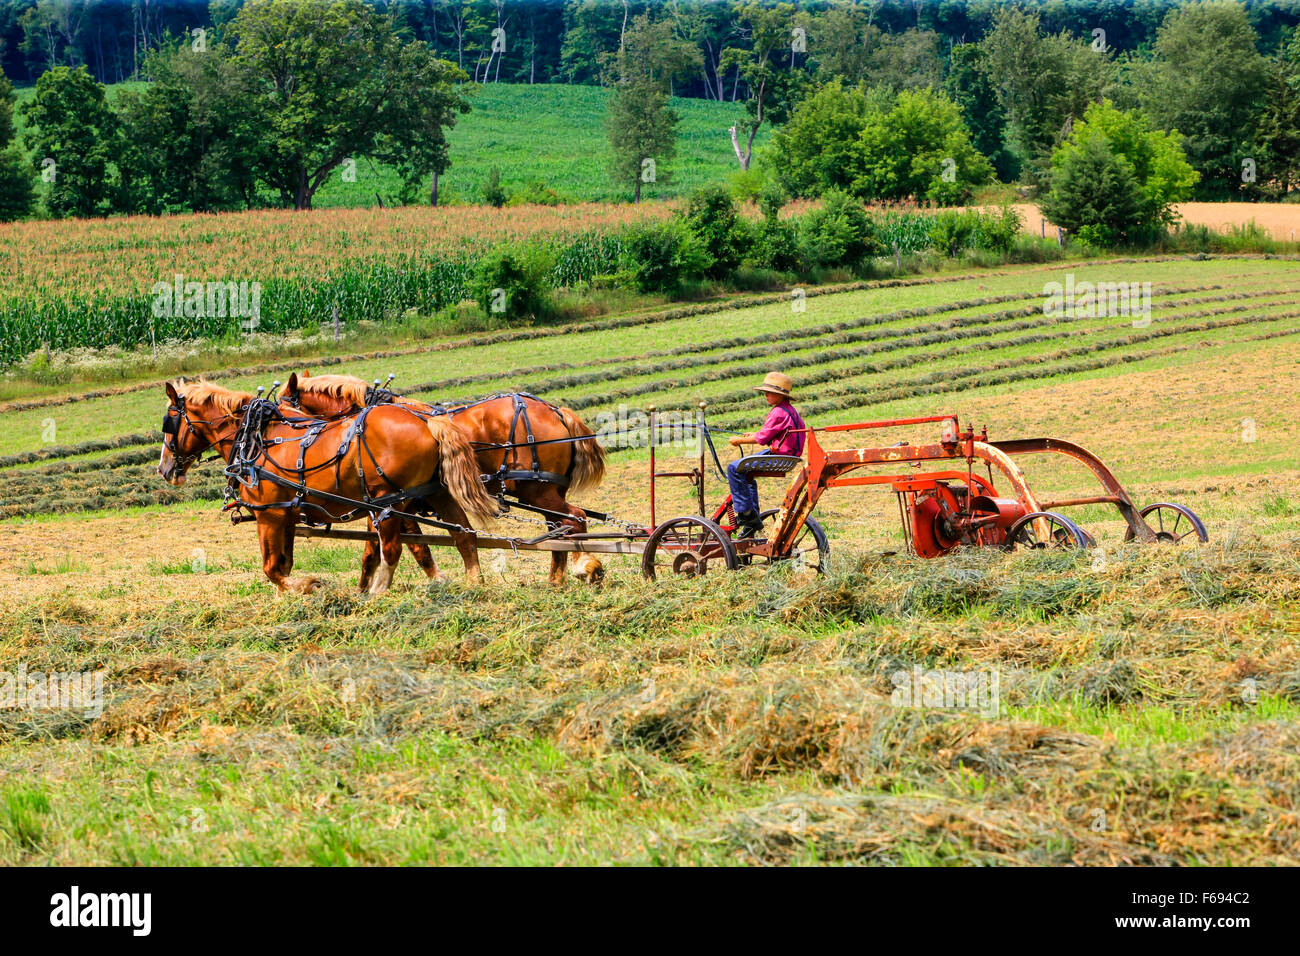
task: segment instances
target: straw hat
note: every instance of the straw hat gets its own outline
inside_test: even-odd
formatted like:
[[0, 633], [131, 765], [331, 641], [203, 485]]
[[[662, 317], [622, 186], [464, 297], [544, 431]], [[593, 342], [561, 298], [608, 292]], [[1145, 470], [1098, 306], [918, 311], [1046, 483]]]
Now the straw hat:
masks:
[[790, 397], [793, 384], [791, 378], [780, 372], [773, 371], [766, 375], [761, 385], [753, 387], [753, 390], [776, 393], [785, 397]]

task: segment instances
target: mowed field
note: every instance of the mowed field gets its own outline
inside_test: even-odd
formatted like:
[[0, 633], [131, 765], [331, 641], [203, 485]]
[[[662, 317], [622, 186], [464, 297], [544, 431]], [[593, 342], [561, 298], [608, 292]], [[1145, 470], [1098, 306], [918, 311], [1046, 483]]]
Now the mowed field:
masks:
[[[359, 547], [301, 540], [297, 566], [326, 579], [316, 595], [276, 597], [262, 576], [251, 527], [230, 525], [217, 511], [221, 479], [209, 464], [178, 494], [154, 477], [162, 386], [5, 407], [0, 443], [0, 671], [104, 670], [104, 713], [0, 709], [0, 863], [1082, 863], [1229, 864], [1294, 862], [1300, 845], [1300, 611], [1300, 432], [1289, 404], [1300, 361], [1300, 271], [1292, 260], [1236, 257], [1110, 261], [1003, 268], [809, 295], [801, 312], [783, 295], [743, 308], [698, 308], [404, 348], [343, 366], [368, 379], [396, 372], [401, 390], [446, 400], [520, 387], [597, 415], [708, 403], [714, 424], [750, 429], [764, 409], [748, 387], [772, 367], [796, 379], [798, 406], [813, 425], [954, 411], [999, 438], [1055, 436], [1079, 442], [1105, 459], [1139, 503], [1180, 500], [1206, 520], [1211, 541], [1202, 547], [1126, 547], [1114, 513], [1091, 507], [1073, 512], [1101, 545], [1094, 553], [963, 553], [927, 562], [901, 555], [896, 503], [886, 491], [833, 489], [817, 512], [831, 536], [832, 565], [825, 577], [782, 567], [647, 584], [631, 559], [611, 558], [605, 586], [550, 589], [537, 556], [489, 555], [485, 584], [469, 588], [453, 555], [438, 555], [449, 581], [432, 585], [404, 558], [392, 593], [372, 600], [355, 594]], [[1074, 280], [1151, 282], [1151, 321], [1043, 315], [1044, 284]], [[929, 670], [980, 674], [999, 690], [981, 709], [905, 706], [892, 689]], [[587, 503], [644, 522], [647, 458], [635, 449], [612, 452], [609, 478]], [[1031, 457], [1024, 469], [1040, 496], [1096, 492], [1080, 468]], [[933, 439], [923, 427], [877, 432], [879, 444]], [[264, 369], [221, 379], [249, 389], [284, 373]], [[683, 489], [667, 489], [660, 515], [693, 510]], [[764, 501], [778, 504], [781, 482], [765, 482]]]

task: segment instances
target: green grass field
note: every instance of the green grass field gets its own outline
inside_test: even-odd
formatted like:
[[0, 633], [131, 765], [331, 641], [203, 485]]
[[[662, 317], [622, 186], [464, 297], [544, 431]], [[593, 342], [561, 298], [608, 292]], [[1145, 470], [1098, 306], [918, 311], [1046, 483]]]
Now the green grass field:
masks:
[[[452, 167], [439, 184], [450, 201], [482, 202], [481, 189], [493, 165], [499, 168], [503, 187], [512, 196], [534, 181], [571, 201], [623, 201], [632, 199], [631, 185], [614, 184], [609, 173], [610, 148], [604, 125], [606, 90], [588, 86], [487, 84], [479, 87], [472, 98], [472, 112], [461, 117], [449, 137]], [[739, 168], [726, 130], [744, 113], [741, 106], [694, 99], [673, 98], [672, 105], [680, 117], [676, 159], [664, 164], [669, 174], [643, 189], [644, 198], [673, 198], [724, 178]], [[359, 162], [355, 184], [336, 176], [318, 193], [315, 206], [374, 206], [376, 190], [386, 197], [397, 194], [400, 184], [386, 166]], [[764, 127], [757, 142], [765, 143], [770, 131]]]
[[[471, 113], [461, 116], [449, 136], [452, 167], [439, 183], [442, 202], [482, 202], [481, 189], [493, 166], [499, 167], [502, 185], [512, 196], [534, 181], [555, 192], [565, 201], [630, 201], [631, 186], [613, 183], [608, 170], [610, 149], [604, 125], [606, 90], [594, 86], [485, 84], [474, 89]], [[644, 186], [643, 197], [656, 200], [684, 195], [705, 184], [719, 181], [738, 169], [727, 130], [743, 113], [742, 106], [675, 97], [671, 104], [680, 117], [676, 159], [659, 166], [659, 182]], [[360, 158], [356, 165], [356, 182], [346, 182], [341, 169], [315, 194], [315, 207], [375, 207], [378, 193], [389, 206], [395, 203], [402, 184], [390, 167]], [[126, 83], [109, 87], [110, 98], [123, 89], [138, 89], [144, 84]], [[33, 91], [29, 88], [17, 91], [19, 104], [31, 98]], [[763, 128], [755, 144], [765, 144], [770, 130]], [[15, 117], [20, 134], [26, 125], [17, 111]]]
[[[1093, 506], [1076, 513], [1101, 546], [1092, 552], [967, 552], [927, 562], [902, 554], [896, 503], [886, 490], [832, 489], [816, 512], [831, 534], [832, 566], [824, 577], [780, 565], [647, 584], [630, 557], [612, 556], [605, 586], [548, 588], [539, 556], [488, 553], [484, 585], [467, 586], [453, 551], [438, 556], [449, 581], [432, 585], [404, 559], [392, 593], [372, 600], [355, 594], [359, 547], [302, 540], [296, 568], [326, 579], [316, 595], [276, 597], [262, 575], [253, 532], [217, 514], [220, 480], [211, 464], [179, 494], [155, 477], [161, 384], [6, 408], [0, 450], [0, 671], [104, 671], [104, 713], [0, 708], [0, 863], [488, 863], [1267, 864], [1293, 861], [1300, 846], [1300, 658], [1294, 594], [1300, 584], [1300, 437], [1284, 393], [1300, 362], [1300, 277], [1289, 260], [1241, 258], [1077, 262], [950, 274], [807, 298], [804, 312], [779, 295], [764, 304], [580, 326], [390, 344], [387, 357], [351, 360], [343, 368], [369, 379], [395, 371], [400, 390], [444, 400], [524, 387], [596, 416], [641, 408], [688, 409], [706, 399], [714, 423], [750, 429], [763, 411], [748, 387], [770, 368], [785, 368], [811, 425], [956, 411], [998, 439], [1049, 435], [1079, 442], [1106, 460], [1138, 503], [1181, 500], [1206, 520], [1209, 544], [1176, 548], [1125, 546], [1115, 511]], [[1044, 283], [1075, 279], [1152, 282], [1152, 321], [1044, 318]], [[927, 671], [974, 675], [997, 691], [977, 707], [916, 706], [893, 691]], [[645, 521], [646, 455], [617, 451], [604, 484], [585, 503]], [[1022, 463], [1039, 495], [1096, 493], [1086, 473], [1045, 456]], [[685, 490], [663, 480], [660, 515], [694, 511]], [[933, 440], [923, 427], [880, 432], [879, 443]], [[225, 383], [247, 389], [284, 373], [229, 374]], [[764, 501], [777, 504], [782, 482], [764, 483]]]

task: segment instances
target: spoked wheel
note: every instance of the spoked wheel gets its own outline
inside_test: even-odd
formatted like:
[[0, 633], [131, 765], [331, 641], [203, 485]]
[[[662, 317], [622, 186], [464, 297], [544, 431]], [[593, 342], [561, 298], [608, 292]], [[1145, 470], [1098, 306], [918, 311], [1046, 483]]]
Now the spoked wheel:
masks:
[[[1190, 537], [1201, 543], [1208, 541], [1208, 534], [1203, 523], [1193, 511], [1185, 506], [1175, 503], [1161, 502], [1152, 504], [1141, 510], [1140, 514], [1156, 533], [1157, 541], [1163, 543], [1178, 544]], [[1132, 528], [1128, 528], [1124, 540], [1128, 542], [1133, 540], [1135, 536]]]
[[737, 554], [731, 539], [719, 526], [703, 517], [692, 516], [670, 519], [657, 526], [647, 539], [642, 556], [642, 572], [649, 579], [655, 579], [661, 574], [678, 574], [688, 576], [699, 576], [714, 568], [733, 570], [738, 566]]
[[1009, 550], [1017, 548], [1039, 549], [1058, 548], [1075, 548], [1084, 549], [1092, 547], [1095, 543], [1092, 537], [1066, 516], [1055, 512], [1035, 512], [1024, 516], [1016, 521], [1008, 531], [1005, 547]]
[[[790, 557], [773, 560], [757, 555], [740, 557], [741, 563], [785, 563], [789, 562], [800, 563], [822, 575], [827, 569], [830, 549], [828, 537], [822, 527], [815, 519], [808, 517], [793, 543]], [[760, 519], [769, 535], [779, 509], [770, 509], [760, 513]]]

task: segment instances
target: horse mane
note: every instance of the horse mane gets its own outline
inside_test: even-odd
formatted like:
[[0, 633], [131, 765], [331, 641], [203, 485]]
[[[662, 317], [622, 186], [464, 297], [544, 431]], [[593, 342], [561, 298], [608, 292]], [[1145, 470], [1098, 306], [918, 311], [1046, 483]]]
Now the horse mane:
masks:
[[298, 386], [300, 392], [309, 392], [346, 401], [357, 407], [363, 407], [366, 403], [366, 392], [368, 387], [365, 381], [357, 377], [344, 374], [326, 374], [326, 375], [299, 377]]
[[236, 416], [246, 404], [255, 397], [250, 393], [234, 391], [205, 380], [199, 380], [188, 382], [174, 382], [173, 386], [188, 402], [210, 405], [224, 415]]

